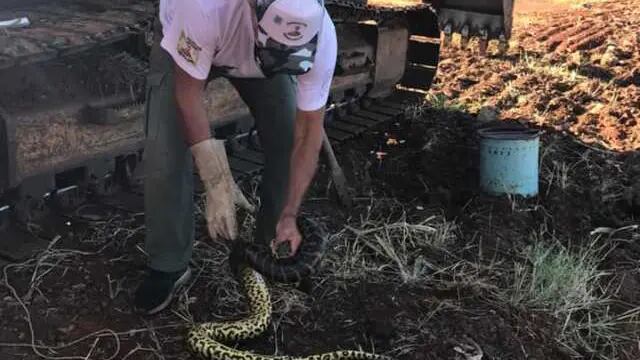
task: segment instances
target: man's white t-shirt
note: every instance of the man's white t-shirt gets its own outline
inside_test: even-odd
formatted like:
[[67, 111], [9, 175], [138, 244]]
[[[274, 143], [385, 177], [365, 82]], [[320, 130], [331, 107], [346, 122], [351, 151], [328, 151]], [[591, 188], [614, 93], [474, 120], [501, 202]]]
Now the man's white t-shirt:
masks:
[[[265, 78], [255, 59], [255, 37], [254, 16], [248, 0], [160, 0], [160, 18], [163, 28], [163, 37], [161, 45], [182, 69], [196, 79], [203, 80], [207, 78], [212, 66], [222, 69], [227, 76], [241, 78]], [[326, 104], [328, 97], [337, 55], [337, 42], [334, 24], [325, 9], [324, 22], [319, 34], [316, 54], [313, 66], [309, 72], [297, 76], [297, 106], [300, 110], [309, 111], [317, 110]]]

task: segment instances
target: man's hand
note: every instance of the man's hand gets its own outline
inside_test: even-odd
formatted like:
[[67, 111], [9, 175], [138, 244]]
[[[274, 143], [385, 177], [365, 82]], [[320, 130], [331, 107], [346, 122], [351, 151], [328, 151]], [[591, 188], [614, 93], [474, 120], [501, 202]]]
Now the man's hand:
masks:
[[191, 150], [206, 192], [206, 217], [209, 233], [212, 239], [222, 238], [233, 241], [237, 237], [236, 204], [249, 211], [254, 211], [253, 207], [244, 196], [233, 179], [230, 171], [223, 140], [209, 139], [191, 146]]
[[[298, 229], [295, 216], [291, 215], [283, 215], [280, 219], [276, 227], [276, 236], [271, 245], [272, 252], [277, 257], [290, 257], [295, 255], [302, 241], [302, 237]], [[285, 242], [289, 242], [290, 253], [281, 256], [277, 250], [279, 246], [283, 246]]]
[[206, 191], [206, 217], [209, 234], [213, 239], [224, 238], [233, 240], [237, 237], [236, 204], [249, 211], [253, 211], [253, 207], [246, 199], [233, 180], [229, 167], [223, 141], [211, 139], [209, 124], [203, 102], [203, 90], [205, 82], [192, 77], [175, 64], [175, 94], [185, 139], [193, 155], [197, 169]]
[[226, 181], [223, 181], [219, 186], [215, 186], [206, 192], [206, 217], [209, 234], [213, 240], [220, 238], [231, 240], [236, 240], [237, 234], [236, 205], [250, 212], [254, 212], [254, 207], [246, 198], [233, 179], [231, 178]]
[[296, 223], [296, 217], [306, 190], [315, 174], [320, 150], [322, 144], [324, 113], [324, 107], [314, 111], [304, 111], [298, 110], [296, 117], [293, 151], [291, 156], [289, 182], [286, 202], [276, 227], [276, 235], [271, 245], [272, 251], [276, 254], [277, 246], [289, 241], [290, 249], [289, 257], [295, 255], [302, 241], [302, 237]]

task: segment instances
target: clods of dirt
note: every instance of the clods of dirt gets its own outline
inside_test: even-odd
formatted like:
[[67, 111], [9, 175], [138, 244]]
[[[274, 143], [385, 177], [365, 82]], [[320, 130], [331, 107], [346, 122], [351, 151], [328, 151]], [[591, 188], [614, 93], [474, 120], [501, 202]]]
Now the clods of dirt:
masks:
[[585, 141], [617, 151], [631, 151], [640, 148], [640, 125], [636, 122], [640, 115], [639, 71], [637, 67], [640, 62], [640, 42], [637, 38], [640, 28], [640, 3], [636, 0], [628, 0], [620, 2], [595, 2], [586, 7], [574, 7], [551, 13], [543, 12], [526, 14], [527, 23], [516, 19], [512, 48], [506, 56], [494, 56], [484, 60], [477, 59], [475, 46], [469, 49], [445, 48], [437, 80], [433, 89], [464, 105], [473, 113], [485, 105], [497, 106], [506, 118], [521, 117], [533, 119], [540, 124], [555, 126], [557, 130], [568, 131]]

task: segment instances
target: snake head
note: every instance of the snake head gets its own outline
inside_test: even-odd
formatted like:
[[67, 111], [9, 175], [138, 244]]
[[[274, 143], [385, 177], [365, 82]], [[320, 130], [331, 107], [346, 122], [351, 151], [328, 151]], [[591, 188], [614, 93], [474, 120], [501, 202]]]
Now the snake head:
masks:
[[285, 259], [290, 257], [292, 251], [290, 242], [286, 241], [285, 242], [281, 242], [276, 245], [275, 252], [276, 258], [281, 259]]
[[318, 223], [306, 217], [301, 216], [297, 220], [303, 239], [302, 243], [294, 256], [288, 256], [291, 251], [289, 242], [280, 243], [276, 250], [276, 257], [266, 244], [256, 243], [247, 244], [244, 250], [244, 259], [248, 265], [256, 270], [269, 279], [276, 281], [289, 283], [294, 282], [298, 282], [315, 272], [317, 266], [321, 258], [325, 251], [327, 236], [323, 227]]

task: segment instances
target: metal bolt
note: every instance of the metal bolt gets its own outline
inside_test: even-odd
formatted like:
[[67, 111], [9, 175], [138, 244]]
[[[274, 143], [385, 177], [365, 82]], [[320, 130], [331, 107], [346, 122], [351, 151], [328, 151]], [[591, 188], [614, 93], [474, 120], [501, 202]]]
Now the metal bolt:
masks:
[[466, 25], [462, 28], [461, 33], [461, 38], [460, 45], [462, 49], [466, 48], [469, 42], [470, 35], [469, 37], [469, 35], [470, 31], [468, 25]]
[[480, 31], [479, 52], [481, 56], [485, 56], [487, 51], [488, 45], [488, 31], [486, 28], [482, 28]]
[[503, 55], [508, 51], [509, 44], [504, 33], [501, 33], [499, 36], [499, 42], [498, 49], [500, 54]]
[[444, 35], [444, 39], [442, 45], [444, 46], [448, 46], [452, 41], [452, 36], [453, 30], [452, 32], [452, 27], [451, 23], [447, 23], [444, 28], [443, 31]]

